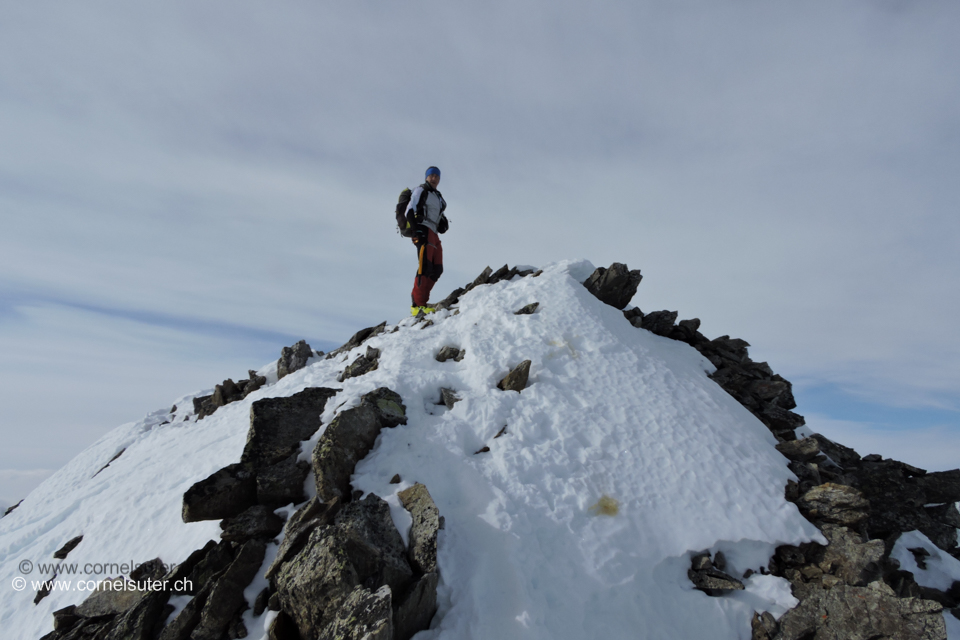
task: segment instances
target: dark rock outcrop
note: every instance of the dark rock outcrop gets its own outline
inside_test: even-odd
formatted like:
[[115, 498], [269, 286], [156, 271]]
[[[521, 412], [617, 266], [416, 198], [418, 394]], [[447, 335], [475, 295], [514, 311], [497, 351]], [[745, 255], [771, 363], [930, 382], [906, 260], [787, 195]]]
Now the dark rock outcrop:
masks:
[[642, 277], [640, 270], [629, 270], [627, 266], [621, 263], [614, 263], [608, 268], [599, 267], [587, 279], [583, 284], [589, 292], [605, 303], [622, 310], [628, 304], [635, 294]]
[[347, 379], [361, 376], [377, 369], [379, 364], [380, 350], [368, 346], [364, 355], [358, 356], [354, 362], [347, 367], [338, 378], [339, 383]]
[[512, 370], [498, 383], [497, 387], [502, 390], [507, 391], [515, 391], [520, 392], [526, 387], [528, 380], [531, 363], [531, 360], [525, 360], [518, 365]]
[[351, 350], [361, 345], [366, 341], [375, 336], [383, 333], [386, 327], [386, 321], [376, 326], [363, 329], [354, 334], [344, 345], [330, 352], [326, 355], [326, 359], [329, 359]]
[[240, 514], [231, 518], [224, 519], [221, 523], [221, 539], [239, 542], [244, 542], [251, 539], [268, 540], [279, 534], [283, 530], [284, 521], [266, 506], [256, 505], [249, 508]]
[[437, 569], [437, 538], [440, 527], [440, 520], [439, 511], [436, 506], [426, 487], [422, 484], [418, 483], [397, 494], [405, 509], [410, 512], [413, 520], [410, 535], [409, 559], [412, 566], [422, 574], [436, 573]]
[[291, 347], [283, 347], [280, 357], [277, 362], [277, 372], [278, 380], [288, 375], [305, 367], [307, 362], [314, 354], [312, 348], [307, 344], [305, 340], [301, 340]]
[[452, 359], [456, 362], [460, 362], [464, 357], [466, 352], [455, 347], [451, 346], [445, 346], [436, 354], [435, 359], [439, 362], [445, 362]]
[[537, 310], [539, 306], [539, 302], [534, 302], [526, 305], [514, 313], [514, 315], [529, 315], [534, 314]]
[[83, 539], [83, 535], [78, 535], [67, 542], [52, 555], [56, 559], [65, 559], [71, 551], [77, 547]]
[[256, 478], [254, 470], [249, 464], [235, 463], [221, 469], [207, 478], [196, 483], [183, 496], [182, 518], [185, 523], [207, 520], [214, 520], [236, 516], [256, 503]]

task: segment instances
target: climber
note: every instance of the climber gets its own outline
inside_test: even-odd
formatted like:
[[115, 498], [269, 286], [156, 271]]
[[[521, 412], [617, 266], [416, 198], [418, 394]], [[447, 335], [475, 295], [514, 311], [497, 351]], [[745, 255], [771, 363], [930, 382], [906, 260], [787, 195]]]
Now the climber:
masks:
[[418, 268], [413, 287], [411, 313], [415, 315], [434, 312], [434, 306], [428, 303], [430, 293], [443, 271], [442, 246], [438, 235], [446, 232], [449, 226], [449, 222], [444, 214], [446, 203], [437, 188], [441, 175], [438, 167], [432, 166], [425, 171], [425, 183], [415, 189], [411, 195], [405, 218], [415, 229], [412, 240], [417, 249], [418, 259]]

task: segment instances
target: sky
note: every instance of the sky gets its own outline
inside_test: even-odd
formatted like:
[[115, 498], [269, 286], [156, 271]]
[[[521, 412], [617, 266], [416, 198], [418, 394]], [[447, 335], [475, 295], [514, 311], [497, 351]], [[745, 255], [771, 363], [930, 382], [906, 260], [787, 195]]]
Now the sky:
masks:
[[793, 382], [801, 413], [812, 428], [849, 445], [933, 470], [960, 467], [960, 295], [960, 74], [960, 5], [890, 0], [794, 3], [739, 0], [443, 3], [171, 2], [156, 6], [101, 1], [67, 4], [0, 3], [0, 406], [0, 504], [11, 504], [108, 430], [228, 378], [242, 379], [300, 338], [326, 351], [361, 328], [406, 316], [416, 263], [413, 248], [393, 229], [392, 210], [401, 189], [421, 183], [426, 166], [439, 165], [451, 228], [443, 238], [445, 270], [434, 299], [473, 279], [485, 267], [585, 258], [599, 266], [621, 261], [645, 274], [633, 304], [699, 318], [706, 336], [732, 335], [751, 342], [751, 355]]

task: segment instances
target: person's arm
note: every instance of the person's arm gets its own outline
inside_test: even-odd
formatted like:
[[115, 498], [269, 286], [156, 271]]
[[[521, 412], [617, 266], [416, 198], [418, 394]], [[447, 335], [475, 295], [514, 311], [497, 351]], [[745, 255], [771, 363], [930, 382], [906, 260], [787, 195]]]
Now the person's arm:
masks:
[[408, 222], [415, 228], [418, 224], [416, 217], [417, 212], [421, 205], [421, 201], [425, 195], [423, 187], [422, 185], [416, 188], [412, 193], [405, 215]]

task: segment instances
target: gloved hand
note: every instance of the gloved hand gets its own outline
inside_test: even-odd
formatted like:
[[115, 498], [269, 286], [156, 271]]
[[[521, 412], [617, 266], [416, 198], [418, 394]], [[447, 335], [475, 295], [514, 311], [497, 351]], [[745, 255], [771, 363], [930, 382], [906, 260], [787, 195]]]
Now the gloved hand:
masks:
[[422, 242], [426, 242], [428, 235], [428, 228], [424, 225], [417, 225], [416, 229], [414, 233], [414, 237], [417, 241]]

